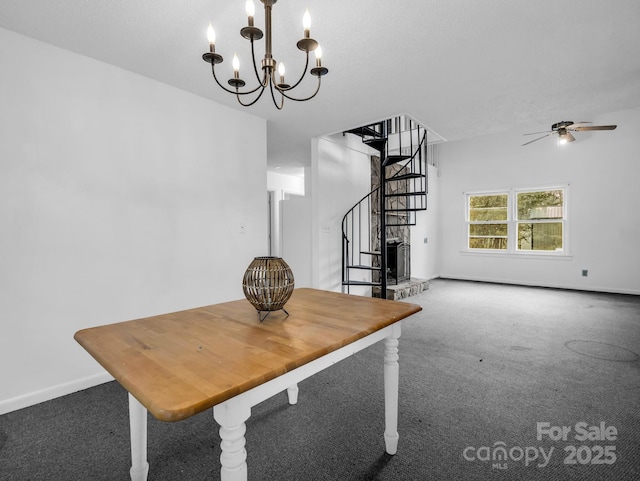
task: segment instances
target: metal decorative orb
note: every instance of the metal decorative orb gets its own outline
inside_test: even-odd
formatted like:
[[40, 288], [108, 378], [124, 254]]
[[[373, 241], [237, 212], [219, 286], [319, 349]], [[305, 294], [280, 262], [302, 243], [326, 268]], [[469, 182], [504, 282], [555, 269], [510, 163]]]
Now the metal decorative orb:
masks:
[[[255, 258], [248, 267], [243, 278], [243, 291], [246, 298], [258, 311], [259, 320], [263, 321], [272, 311], [282, 310], [288, 315], [284, 306], [291, 296], [294, 288], [294, 279], [293, 272], [285, 261], [279, 257], [266, 256]], [[265, 311], [266, 315], [262, 316]]]

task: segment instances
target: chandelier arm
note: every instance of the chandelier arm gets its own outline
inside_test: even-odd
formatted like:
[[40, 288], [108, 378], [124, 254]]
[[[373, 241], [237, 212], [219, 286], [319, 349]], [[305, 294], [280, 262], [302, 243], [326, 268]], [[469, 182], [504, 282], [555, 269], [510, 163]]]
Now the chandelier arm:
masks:
[[304, 78], [305, 74], [306, 75], [309, 64], [309, 52], [306, 52], [306, 61], [304, 69], [302, 74], [296, 83], [289, 87], [284, 89], [280, 88], [279, 88], [277, 84], [275, 86], [277, 90], [281, 92], [293, 90], [295, 88], [301, 83]]
[[227, 92], [232, 94], [236, 94], [237, 92], [230, 89], [221, 84], [217, 77], [215, 73], [215, 67], [213, 63], [212, 64], [212, 74], [216, 82], [219, 86], [221, 88]]
[[[250, 91], [244, 92], [240, 92], [232, 90], [228, 88], [221, 84], [217, 77], [215, 73], [215, 68], [213, 62], [212, 64], [212, 73], [215, 80], [218, 85], [224, 90], [229, 93], [236, 95], [246, 95], [254, 93], [260, 88], [264, 89], [265, 85], [260, 84], [254, 89]], [[250, 105], [252, 104], [247, 104]]]
[[[252, 101], [248, 103], [243, 103], [241, 99], [240, 95], [245, 95], [252, 92], [244, 92], [246, 93], [237, 92], [236, 95], [238, 101], [242, 106], [246, 107], [251, 106], [257, 102], [261, 97], [264, 92], [266, 87], [265, 86], [261, 86], [261, 90], [257, 97]], [[257, 90], [256, 88], [253, 92]]]
[[278, 103], [275, 97], [274, 89], [274, 85], [273, 81], [270, 81], [269, 83], [272, 99], [275, 106], [278, 110], [282, 110], [282, 109], [284, 105], [284, 98], [285, 96], [281, 90], [277, 88], [277, 84], [276, 86], [276, 90], [282, 95], [281, 101], [279, 106]]
[[268, 81], [266, 72], [264, 72], [263, 78], [261, 81], [256, 62], [255, 55], [254, 43], [253, 36], [250, 41], [251, 45], [251, 47], [252, 61], [256, 78], [261, 87], [264, 88], [266, 87]]
[[318, 93], [320, 89], [321, 83], [321, 76], [318, 76], [318, 82], [317, 87], [314, 93], [308, 97], [304, 98], [298, 98], [292, 97], [288, 95], [283, 91], [280, 91], [281, 94], [288, 99], [300, 102], [309, 100], [315, 97]]

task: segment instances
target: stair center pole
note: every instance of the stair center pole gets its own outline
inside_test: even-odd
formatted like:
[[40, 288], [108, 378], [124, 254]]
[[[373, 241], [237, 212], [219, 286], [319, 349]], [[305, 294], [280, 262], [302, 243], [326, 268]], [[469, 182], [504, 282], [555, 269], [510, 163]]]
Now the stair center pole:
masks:
[[[387, 251], [386, 246], [387, 242], [386, 223], [386, 168], [385, 164], [386, 160], [386, 147], [380, 151], [380, 173], [379, 177], [380, 181], [379, 194], [380, 209], [379, 207], [380, 219], [379, 223], [380, 227], [380, 266], [381, 298], [386, 300], [387, 286]], [[382, 128], [384, 137], [388, 139], [387, 122], [384, 122]]]

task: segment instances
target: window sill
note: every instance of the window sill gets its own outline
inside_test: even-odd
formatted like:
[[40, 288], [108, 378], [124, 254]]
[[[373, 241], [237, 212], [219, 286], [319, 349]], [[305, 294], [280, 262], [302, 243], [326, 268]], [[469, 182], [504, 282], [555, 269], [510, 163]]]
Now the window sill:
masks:
[[464, 250], [460, 253], [464, 255], [486, 257], [495, 257], [517, 259], [528, 259], [561, 260], [566, 261], [573, 260], [573, 256], [567, 253], [546, 253], [542, 252], [538, 253], [500, 252], [502, 251], [480, 251]]

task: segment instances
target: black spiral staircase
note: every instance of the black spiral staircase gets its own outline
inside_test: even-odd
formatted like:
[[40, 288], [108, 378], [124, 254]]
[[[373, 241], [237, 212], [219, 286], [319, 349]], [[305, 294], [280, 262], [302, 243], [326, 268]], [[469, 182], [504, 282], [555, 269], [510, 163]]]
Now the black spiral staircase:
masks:
[[372, 162], [372, 191], [364, 197], [345, 214], [342, 223], [342, 288], [348, 292], [351, 286], [373, 286], [372, 292], [374, 296], [386, 297], [388, 282], [398, 282], [397, 265], [389, 270], [388, 247], [388, 241], [409, 237], [409, 227], [416, 224], [416, 212], [427, 209], [427, 164], [426, 159], [427, 129], [405, 115], [394, 118], [350, 130], [344, 133], [360, 136], [364, 143], [379, 153], [379, 161]]

